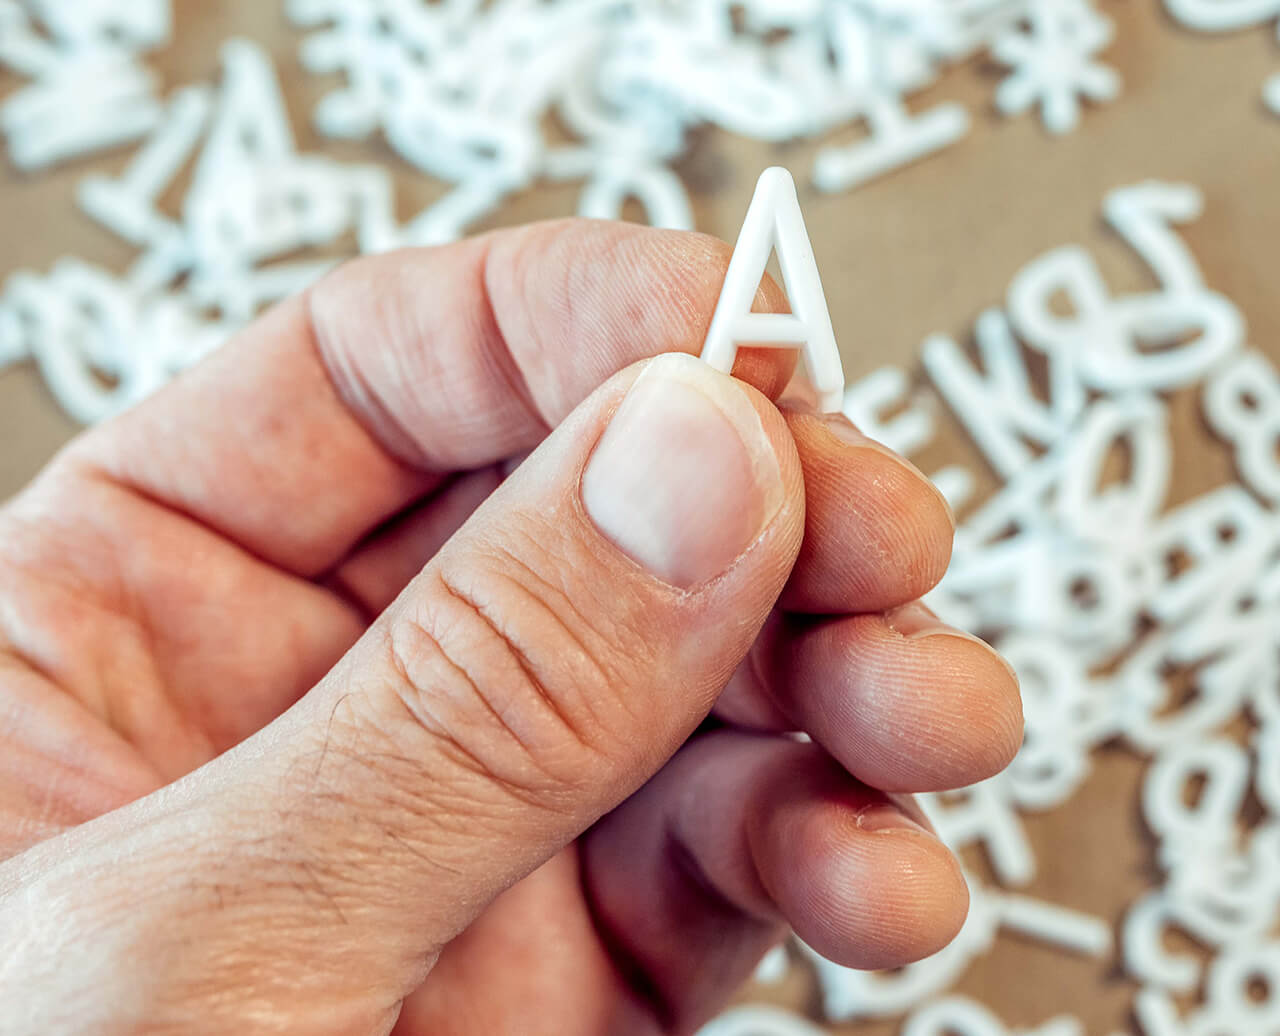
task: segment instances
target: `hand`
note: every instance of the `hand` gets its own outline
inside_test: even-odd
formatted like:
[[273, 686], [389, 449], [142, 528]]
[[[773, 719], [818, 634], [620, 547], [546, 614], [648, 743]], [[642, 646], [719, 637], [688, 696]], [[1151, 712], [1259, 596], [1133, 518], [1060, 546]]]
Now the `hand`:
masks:
[[943, 574], [953, 532], [947, 507], [918, 471], [836, 419], [773, 404], [792, 377], [792, 351], [744, 350], [734, 379], [678, 353], [700, 348], [729, 252], [709, 237], [573, 221], [506, 231], [446, 247], [358, 260], [275, 310], [139, 408], [82, 435], [0, 513], [0, 860], [0, 1031], [42, 1033], [191, 1032], [578, 1034], [684, 1031], [709, 1016], [788, 925], [828, 956], [857, 967], [896, 966], [941, 947], [962, 923], [967, 895], [956, 865], [903, 793], [962, 785], [995, 773], [1014, 753], [1022, 730], [1015, 681], [995, 653], [911, 603]]

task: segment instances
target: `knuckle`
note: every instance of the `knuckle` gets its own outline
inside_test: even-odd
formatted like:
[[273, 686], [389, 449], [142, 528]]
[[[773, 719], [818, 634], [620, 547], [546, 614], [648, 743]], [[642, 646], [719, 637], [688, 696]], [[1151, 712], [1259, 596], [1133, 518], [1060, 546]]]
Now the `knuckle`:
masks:
[[469, 561], [465, 573], [435, 571], [433, 583], [420, 599], [391, 618], [385, 639], [396, 699], [415, 728], [426, 732], [441, 754], [469, 776], [497, 786], [518, 798], [552, 804], [604, 779], [615, 753], [609, 714], [615, 676], [599, 662], [598, 646], [578, 615], [527, 567], [519, 568], [503, 557], [498, 564]]

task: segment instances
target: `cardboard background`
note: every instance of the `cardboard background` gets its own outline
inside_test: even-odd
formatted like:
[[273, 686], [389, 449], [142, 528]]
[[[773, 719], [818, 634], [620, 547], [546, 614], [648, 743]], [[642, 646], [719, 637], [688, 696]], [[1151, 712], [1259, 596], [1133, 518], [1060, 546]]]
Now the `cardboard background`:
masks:
[[[1098, 221], [1101, 198], [1112, 187], [1151, 178], [1189, 181], [1204, 189], [1205, 215], [1183, 232], [1212, 286], [1237, 301], [1249, 322], [1251, 343], [1280, 358], [1280, 304], [1273, 272], [1280, 227], [1280, 122], [1261, 108], [1260, 86], [1280, 65], [1272, 31], [1257, 29], [1222, 37], [1196, 36], [1173, 27], [1154, 0], [1117, 0], [1103, 5], [1116, 24], [1116, 41], [1105, 55], [1125, 79], [1120, 100], [1085, 113], [1081, 131], [1063, 138], [1049, 137], [1034, 118], [997, 119], [989, 102], [998, 74], [978, 60], [956, 68], [912, 104], [918, 111], [944, 98], [964, 101], [976, 123], [969, 136], [947, 151], [846, 194], [823, 197], [802, 183], [802, 199], [850, 379], [890, 362], [915, 369], [919, 345], [926, 334], [941, 330], [965, 342], [980, 309], [1000, 302], [1010, 279], [1024, 263], [1047, 249], [1074, 241], [1090, 247], [1115, 289], [1143, 285], [1146, 271]], [[1136, 808], [1141, 761], [1118, 748], [1099, 755], [1093, 776], [1065, 809], [1026, 820], [1041, 872], [1028, 892], [1116, 920], [1155, 872]], [[970, 967], [959, 987], [993, 1005], [1011, 1025], [1031, 1025], [1065, 1010], [1082, 1017], [1090, 1034], [1130, 1030], [1127, 1005], [1133, 992], [1113, 961], [1085, 961], [1004, 935], [993, 952]], [[0, 166], [0, 278], [24, 266], [42, 271], [67, 252], [122, 269], [130, 250], [77, 212], [72, 203], [74, 185], [88, 168], [119, 170], [128, 160], [124, 152], [31, 178]], [[176, 42], [155, 59], [167, 86], [217, 78], [217, 43], [235, 33], [259, 39], [274, 53], [302, 150], [322, 146], [309, 126], [309, 111], [329, 84], [300, 72], [295, 55], [299, 33], [284, 22], [280, 4], [249, 0], [177, 0]], [[801, 181], [817, 145], [761, 146], [709, 131], [699, 136], [681, 171], [691, 185], [700, 228], [734, 238], [757, 173], [765, 164], [787, 163]], [[0, 373], [0, 499], [17, 490], [74, 431], [28, 365]], [[1175, 503], [1220, 483], [1231, 472], [1227, 457], [1206, 438], [1192, 398], [1175, 400]], [[441, 192], [375, 141], [365, 145], [323, 145], [338, 157], [385, 161], [396, 171], [404, 217]], [[571, 213], [577, 190], [567, 187], [537, 190], [510, 203], [494, 224]], [[961, 459], [986, 475], [957, 426], [944, 419], [941, 436], [920, 461], [926, 470]], [[817, 1006], [816, 989], [799, 973], [774, 997], [803, 1008]], [[886, 1034], [896, 1027], [886, 1023], [832, 1030]]]

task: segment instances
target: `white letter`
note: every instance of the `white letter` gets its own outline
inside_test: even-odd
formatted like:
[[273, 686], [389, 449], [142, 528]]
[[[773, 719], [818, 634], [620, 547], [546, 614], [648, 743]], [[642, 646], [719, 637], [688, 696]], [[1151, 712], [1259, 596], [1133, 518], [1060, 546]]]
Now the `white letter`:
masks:
[[[809, 373], [825, 412], [841, 411], [844, 385], [843, 369], [812, 248], [801, 213], [793, 179], [786, 169], [772, 166], [761, 175], [727, 271], [722, 290], [701, 357], [712, 366], [726, 373], [731, 372], [739, 343], [775, 347], [803, 347]], [[792, 314], [751, 313], [751, 307], [771, 254], [776, 248], [784, 283], [793, 310]]]

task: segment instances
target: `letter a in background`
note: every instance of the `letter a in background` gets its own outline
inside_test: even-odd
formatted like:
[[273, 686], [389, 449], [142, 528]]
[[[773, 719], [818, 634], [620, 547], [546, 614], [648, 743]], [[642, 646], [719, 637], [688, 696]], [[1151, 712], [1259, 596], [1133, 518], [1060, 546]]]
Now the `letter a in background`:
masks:
[[[841, 409], [844, 387], [843, 370], [823, 289], [791, 174], [782, 167], [771, 167], [761, 175], [732, 256], [721, 293], [702, 352], [702, 358], [717, 369], [730, 374], [739, 345], [803, 349], [807, 368], [824, 411], [837, 412]], [[789, 314], [752, 313], [751, 308], [770, 256], [776, 249], [784, 284], [793, 312]]]

